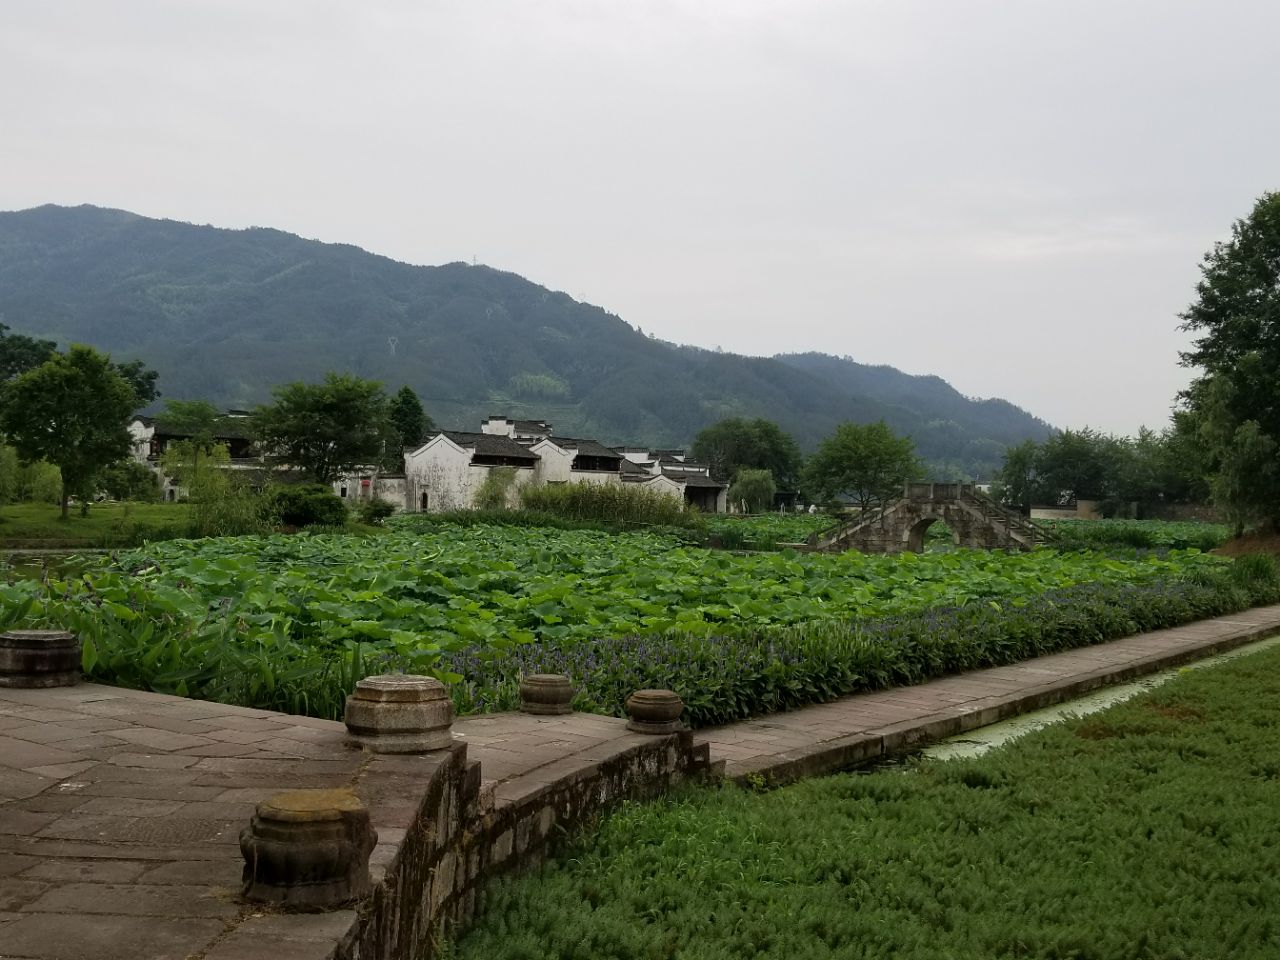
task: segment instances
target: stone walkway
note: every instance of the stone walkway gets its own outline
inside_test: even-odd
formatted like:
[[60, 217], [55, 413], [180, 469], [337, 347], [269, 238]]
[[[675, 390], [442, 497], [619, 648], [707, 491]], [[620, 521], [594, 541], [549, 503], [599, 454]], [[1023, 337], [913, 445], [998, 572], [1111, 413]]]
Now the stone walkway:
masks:
[[[440, 759], [365, 755], [345, 747], [343, 724], [83, 683], [47, 690], [0, 689], [0, 957], [27, 960], [318, 960], [329, 957], [352, 924], [354, 912], [285, 916], [238, 902], [241, 861], [237, 838], [258, 802], [283, 789], [350, 787], [366, 802], [380, 838], [371, 861], [376, 884], [422, 809], [422, 789]], [[846, 698], [837, 702], [700, 732], [697, 737], [736, 779], [762, 776], [778, 782], [849, 766], [1070, 697], [1089, 689], [1195, 659], [1280, 630], [1278, 606], [923, 684]], [[453, 730], [481, 766], [480, 800], [498, 810], [586, 776], [654, 739], [627, 732], [621, 720], [583, 714], [555, 717], [503, 714], [459, 720]]]
[[[380, 839], [371, 859], [375, 884], [419, 808], [421, 787], [434, 762], [428, 757], [370, 757], [345, 747], [343, 724], [84, 683], [45, 690], [0, 689], [0, 957], [51, 960], [143, 960], [164, 958], [307, 960], [327, 957], [353, 920], [353, 911], [307, 916], [276, 916], [237, 902], [242, 862], [237, 840], [258, 802], [283, 789], [352, 787], [368, 806]], [[496, 809], [654, 738], [628, 732], [622, 720], [586, 714], [551, 717], [507, 714], [458, 720], [454, 733], [468, 744], [468, 758], [482, 761], [482, 791]]]
[[833, 702], [696, 732], [695, 741], [708, 743], [713, 760], [725, 760], [727, 776], [743, 782], [759, 777], [776, 784], [845, 768], [995, 722], [1010, 716], [1068, 700], [1101, 686], [1120, 682], [1229, 649], [1280, 631], [1280, 606], [1272, 606], [1055, 654], [1016, 664], [946, 677], [916, 686], [895, 688], [847, 697]]

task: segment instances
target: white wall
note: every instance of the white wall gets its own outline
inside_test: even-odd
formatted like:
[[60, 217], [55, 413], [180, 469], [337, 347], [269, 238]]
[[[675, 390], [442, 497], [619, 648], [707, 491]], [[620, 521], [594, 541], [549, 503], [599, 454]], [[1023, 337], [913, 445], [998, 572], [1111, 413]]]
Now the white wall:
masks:
[[570, 478], [572, 461], [575, 455], [575, 451], [562, 448], [549, 440], [544, 440], [530, 446], [530, 451], [542, 457], [535, 468], [536, 482], [543, 483], [567, 482]]
[[427, 493], [427, 512], [441, 512], [470, 507], [472, 480], [470, 473], [471, 452], [460, 447], [442, 436], [438, 436], [424, 446], [407, 454], [405, 458], [405, 508], [412, 512], [420, 512], [422, 508], [422, 494]]

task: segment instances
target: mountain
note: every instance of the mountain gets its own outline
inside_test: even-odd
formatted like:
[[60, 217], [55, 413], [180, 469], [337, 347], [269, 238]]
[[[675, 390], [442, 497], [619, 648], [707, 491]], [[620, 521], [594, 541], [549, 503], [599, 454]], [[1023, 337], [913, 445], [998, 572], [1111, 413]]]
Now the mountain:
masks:
[[140, 358], [160, 372], [160, 388], [167, 398], [204, 398], [225, 407], [247, 407], [269, 399], [271, 386], [342, 370], [383, 381], [391, 391], [410, 384], [438, 424], [467, 429], [490, 413], [546, 418], [565, 435], [595, 436], [615, 443], [688, 444], [699, 429], [726, 416], [767, 416], [810, 448], [842, 421], [886, 419], [896, 430], [913, 435], [923, 457], [947, 470], [986, 474], [1007, 444], [1049, 435], [1050, 426], [1004, 401], [966, 399], [943, 381], [820, 354], [755, 358], [671, 344], [647, 337], [614, 315], [504, 271], [459, 263], [431, 267], [405, 264], [346, 245], [326, 244], [271, 229], [226, 230], [93, 207], [44, 207], [0, 214], [0, 320], [16, 332], [102, 348], [120, 359]]

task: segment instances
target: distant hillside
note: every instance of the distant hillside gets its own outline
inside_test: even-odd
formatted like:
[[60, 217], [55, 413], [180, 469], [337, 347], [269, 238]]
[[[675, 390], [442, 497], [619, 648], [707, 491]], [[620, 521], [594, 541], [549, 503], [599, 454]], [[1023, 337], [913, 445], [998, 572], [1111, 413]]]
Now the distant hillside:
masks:
[[926, 459], [968, 471], [987, 472], [1006, 444], [1048, 435], [1048, 425], [1004, 401], [971, 401], [942, 381], [819, 354], [755, 358], [677, 346], [646, 337], [612, 314], [502, 271], [459, 263], [433, 267], [406, 265], [347, 245], [323, 244], [271, 229], [228, 230], [146, 218], [114, 209], [46, 207], [0, 214], [0, 320], [20, 333], [94, 345], [123, 358], [139, 357], [157, 369], [166, 398], [206, 398], [225, 407], [246, 407], [268, 399], [271, 386], [340, 369], [381, 380], [392, 390], [406, 383], [418, 392], [437, 423], [468, 429], [485, 415], [507, 413], [548, 418], [564, 434], [671, 446], [687, 444], [700, 428], [725, 416], [764, 416], [776, 421], [810, 449], [840, 421], [886, 418], [897, 430], [912, 434]]

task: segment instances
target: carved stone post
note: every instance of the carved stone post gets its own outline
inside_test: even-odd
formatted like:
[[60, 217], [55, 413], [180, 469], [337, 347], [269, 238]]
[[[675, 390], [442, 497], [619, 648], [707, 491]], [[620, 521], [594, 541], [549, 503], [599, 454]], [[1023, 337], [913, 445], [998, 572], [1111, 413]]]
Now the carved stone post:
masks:
[[0, 634], [0, 687], [39, 688], [74, 685], [81, 680], [81, 653], [79, 640], [73, 633], [51, 630], [11, 630]]
[[371, 676], [358, 682], [354, 694], [347, 699], [344, 719], [352, 742], [373, 753], [418, 753], [447, 748], [452, 742], [453, 705], [445, 685], [432, 677], [398, 674]]
[[638, 690], [628, 697], [625, 706], [629, 717], [627, 728], [635, 732], [650, 734], [669, 734], [678, 732], [684, 727], [680, 719], [684, 708], [683, 701], [671, 690], [649, 690]]
[[308, 911], [338, 908], [368, 894], [370, 887], [369, 858], [378, 836], [371, 826], [368, 811], [351, 791], [340, 790], [302, 790], [280, 793], [259, 804], [249, 826], [240, 833], [240, 846], [245, 862], [242, 878], [244, 895], [250, 900], [278, 905], [288, 910]]
[[559, 715], [571, 713], [573, 692], [568, 676], [556, 674], [533, 674], [523, 678], [520, 684], [521, 710], [526, 713], [537, 715]]

